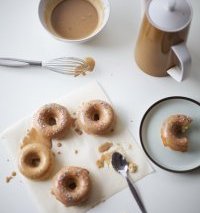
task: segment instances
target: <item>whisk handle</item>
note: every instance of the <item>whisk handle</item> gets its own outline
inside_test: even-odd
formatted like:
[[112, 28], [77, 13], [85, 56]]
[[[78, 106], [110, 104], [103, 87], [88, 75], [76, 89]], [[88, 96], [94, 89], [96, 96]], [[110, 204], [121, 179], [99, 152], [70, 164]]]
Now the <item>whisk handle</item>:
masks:
[[40, 61], [24, 60], [24, 59], [8, 58], [0, 58], [0, 66], [14, 67], [18, 67], [33, 66], [42, 66], [42, 62]]

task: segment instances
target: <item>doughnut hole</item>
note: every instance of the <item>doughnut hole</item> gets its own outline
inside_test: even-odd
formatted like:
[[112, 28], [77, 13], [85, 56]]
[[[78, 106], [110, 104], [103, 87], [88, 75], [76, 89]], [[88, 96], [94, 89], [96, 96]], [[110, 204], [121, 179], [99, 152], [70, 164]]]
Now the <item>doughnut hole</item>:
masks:
[[45, 117], [44, 115], [45, 120], [44, 121], [47, 125], [52, 126], [56, 125], [57, 124], [56, 115], [54, 113], [50, 112], [46, 112]]
[[77, 187], [77, 180], [73, 177], [66, 177], [64, 181], [63, 182], [64, 186], [67, 190], [72, 191], [76, 189]]
[[183, 135], [182, 126], [180, 124], [176, 124], [172, 126], [172, 132], [175, 136], [179, 138], [183, 137], [184, 133]]
[[37, 153], [33, 152], [28, 154], [27, 154], [24, 159], [24, 162], [30, 167], [34, 167], [32, 168], [37, 167], [38, 167], [41, 161], [39, 155]]
[[100, 120], [100, 116], [101, 114], [99, 109], [95, 107], [91, 107], [88, 112], [89, 118], [90, 120], [95, 121], [99, 121]]

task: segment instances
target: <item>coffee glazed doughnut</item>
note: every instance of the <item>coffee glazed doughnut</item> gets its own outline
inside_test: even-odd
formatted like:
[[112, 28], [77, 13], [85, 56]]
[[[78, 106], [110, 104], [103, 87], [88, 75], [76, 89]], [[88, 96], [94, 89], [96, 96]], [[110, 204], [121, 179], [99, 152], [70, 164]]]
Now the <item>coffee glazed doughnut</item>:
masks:
[[165, 146], [167, 146], [176, 151], [180, 151], [183, 152], [187, 151], [189, 141], [185, 134], [188, 129], [189, 128], [192, 121], [192, 119], [188, 116], [180, 114], [176, 114], [178, 115], [172, 115], [167, 118], [164, 122], [161, 128], [161, 135], [162, 141]]
[[76, 167], [64, 167], [56, 174], [53, 181], [52, 192], [55, 195], [56, 199], [63, 203], [66, 206], [72, 206], [79, 205], [86, 201], [88, 201], [87, 200], [89, 196], [91, 187], [91, 183], [88, 170], [82, 168]]
[[54, 104], [49, 104], [45, 105], [39, 109], [36, 113], [33, 118], [33, 126], [39, 131], [46, 137], [51, 138], [55, 138], [59, 139], [64, 137], [66, 133], [69, 129], [71, 125], [71, 118], [69, 113], [67, 109], [59, 104], [53, 103]]
[[93, 100], [83, 104], [78, 113], [78, 123], [79, 125], [86, 133], [91, 134], [101, 135], [105, 134], [109, 132], [113, 129], [116, 119], [116, 117], [113, 109], [110, 104], [104, 101], [100, 100]]
[[31, 143], [33, 144], [28, 144], [22, 148], [19, 157], [19, 162], [18, 166], [21, 173], [25, 176], [30, 179], [39, 180], [43, 180], [48, 178], [52, 170], [54, 161], [54, 157], [53, 154], [49, 148], [43, 144], [37, 143]]

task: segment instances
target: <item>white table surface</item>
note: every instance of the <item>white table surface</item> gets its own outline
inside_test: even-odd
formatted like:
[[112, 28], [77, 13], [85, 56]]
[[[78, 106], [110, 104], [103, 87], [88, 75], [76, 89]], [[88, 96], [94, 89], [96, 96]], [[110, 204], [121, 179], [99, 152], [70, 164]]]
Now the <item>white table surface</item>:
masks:
[[[189, 77], [180, 84], [169, 77], [157, 78], [146, 75], [138, 69], [134, 61], [133, 52], [141, 16], [139, 0], [111, 0], [111, 15], [108, 24], [102, 34], [87, 43], [75, 45], [63, 43], [54, 39], [42, 28], [37, 15], [38, 0], [0, 0], [0, 57], [6, 56], [40, 60], [44, 60], [63, 56], [93, 56], [97, 61], [96, 72], [81, 78], [75, 78], [62, 75], [36, 68], [26, 69], [20, 69], [0, 68], [0, 132], [18, 120], [31, 113], [41, 105], [66, 94], [70, 91], [86, 84], [93, 80], [97, 80], [102, 86], [117, 109], [124, 122], [139, 143], [139, 125], [143, 114], [152, 103], [167, 96], [180, 95], [187, 96], [200, 101], [200, 48], [199, 44], [200, 32], [200, 0], [192, 0], [194, 11], [194, 16], [188, 40], [188, 46], [192, 56], [192, 68]], [[135, 184], [149, 213], [200, 213], [200, 170], [186, 174], [177, 174], [166, 172], [153, 165], [156, 171]], [[1, 145], [0, 154], [0, 213], [7, 213], [26, 212], [37, 213], [36, 207], [24, 185], [20, 180], [18, 176], [7, 185], [4, 180], [13, 170], [12, 163], [7, 161], [7, 154]], [[102, 212], [109, 213], [136, 213], [140, 212], [128, 189], [126, 189], [90, 211], [92, 213], [98, 213]]]

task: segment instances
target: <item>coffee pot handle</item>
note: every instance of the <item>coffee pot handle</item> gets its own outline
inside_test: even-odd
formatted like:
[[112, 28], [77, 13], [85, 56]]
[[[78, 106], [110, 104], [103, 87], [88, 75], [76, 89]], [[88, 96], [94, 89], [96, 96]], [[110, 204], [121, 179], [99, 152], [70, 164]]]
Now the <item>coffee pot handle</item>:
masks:
[[182, 81], [187, 70], [188, 72], [189, 68], [189, 67], [191, 63], [191, 57], [189, 52], [186, 46], [185, 42], [182, 42], [182, 43], [175, 45], [171, 47], [172, 51], [176, 56], [179, 62], [179, 65], [176, 66], [171, 68], [167, 71], [168, 74], [177, 81], [180, 82]]

